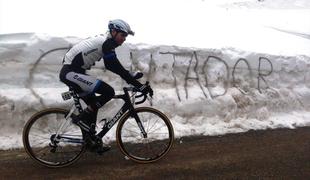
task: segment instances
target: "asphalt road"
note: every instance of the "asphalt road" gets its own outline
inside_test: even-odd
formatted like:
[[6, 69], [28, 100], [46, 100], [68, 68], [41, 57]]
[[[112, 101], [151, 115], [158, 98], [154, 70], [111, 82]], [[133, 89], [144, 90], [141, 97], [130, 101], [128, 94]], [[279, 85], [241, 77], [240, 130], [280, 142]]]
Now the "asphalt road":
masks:
[[222, 136], [211, 136], [185, 137], [180, 139], [176, 139], [175, 143], [168, 155], [156, 163], [148, 164], [138, 164], [124, 158], [116, 145], [112, 146], [112, 150], [101, 156], [88, 152], [76, 163], [68, 167], [57, 169], [46, 168], [38, 164], [28, 157], [24, 150], [0, 151], [0, 179], [108, 179], [214, 179], [310, 179], [310, 126], [296, 129], [284, 129], [257, 131], [235, 134], [230, 134]]

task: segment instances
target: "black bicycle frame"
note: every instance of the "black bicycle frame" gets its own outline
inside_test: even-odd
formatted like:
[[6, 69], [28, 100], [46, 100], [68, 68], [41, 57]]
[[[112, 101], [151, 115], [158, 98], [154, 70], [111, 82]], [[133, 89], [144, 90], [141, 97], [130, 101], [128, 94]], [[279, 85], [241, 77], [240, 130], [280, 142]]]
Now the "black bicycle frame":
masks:
[[[115, 99], [123, 99], [125, 103], [111, 120], [106, 121], [102, 129], [96, 136], [100, 137], [101, 138], [119, 121], [123, 114], [129, 111], [131, 117], [135, 118], [136, 121], [144, 138], [148, 137], [147, 136], [147, 135], [140, 119], [137, 114], [134, 110], [134, 108], [131, 102], [129, 94], [127, 89], [125, 87], [124, 90], [125, 93], [121, 95], [117, 95], [112, 98]], [[76, 95], [78, 94], [73, 93], [73, 97], [75, 105], [80, 113], [81, 111], [82, 113], [82, 107], [79, 101], [79, 98], [81, 98]]]

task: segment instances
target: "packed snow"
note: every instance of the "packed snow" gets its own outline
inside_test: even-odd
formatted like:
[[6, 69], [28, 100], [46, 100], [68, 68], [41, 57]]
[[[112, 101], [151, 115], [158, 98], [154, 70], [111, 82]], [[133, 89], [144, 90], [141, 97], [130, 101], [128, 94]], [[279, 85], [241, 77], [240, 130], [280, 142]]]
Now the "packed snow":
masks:
[[[198, 36], [193, 36], [192, 42], [187, 38], [173, 37], [175, 41], [168, 43], [169, 38], [146, 40], [148, 44], [142, 43], [127, 43], [116, 49], [119, 59], [126, 68], [133, 71], [142, 71], [145, 75], [141, 82], [150, 81], [155, 93], [152, 105], [166, 114], [172, 122], [176, 137], [192, 135], [218, 135], [241, 132], [252, 130], [275, 128], [293, 128], [305, 126], [310, 126], [310, 28], [309, 23], [302, 20], [310, 16], [308, 2], [300, 0], [283, 2], [280, 10], [275, 8], [280, 1], [266, 1], [218, 1], [216, 5], [220, 7], [224, 16], [217, 16], [223, 20], [229, 17], [239, 19], [228, 24], [224, 23], [220, 26], [203, 29], [202, 37], [206, 40], [199, 41]], [[34, 33], [15, 33], [13, 34], [0, 34], [0, 133], [1, 149], [17, 148], [22, 146], [22, 132], [24, 124], [34, 113], [47, 107], [59, 107], [69, 109], [73, 101], [63, 101], [60, 94], [69, 89], [60, 82], [58, 77], [63, 56], [68, 49], [82, 39], [77, 37], [65, 37]], [[96, 67], [89, 72], [112, 85], [120, 94], [122, 87], [127, 85], [119, 76], [105, 70], [102, 62], [97, 62]], [[102, 108], [99, 115], [100, 119], [113, 117], [122, 103], [118, 100], [113, 100]], [[105, 141], [113, 141], [116, 135], [113, 128], [105, 137]], [[280, 17], [286, 17], [286, 20], [278, 21]], [[201, 1], [208, 5], [209, 1]], [[242, 25], [245, 20], [248, 25]], [[165, 45], [150, 45], [152, 44], [167, 44]], [[143, 105], [151, 106], [148, 102]], [[217, 20], [213, 19], [210, 24]], [[249, 19], [245, 18], [247, 14]]]
[[[155, 92], [153, 106], [164, 112], [171, 119], [177, 137], [189, 135], [215, 135], [247, 131], [251, 129], [262, 129], [287, 127], [292, 128], [310, 125], [310, 70], [310, 56], [303, 55], [289, 56], [265, 54], [239, 50], [234, 48], [212, 49], [200, 49], [171, 46], [154, 46], [142, 44], [126, 44], [117, 49], [119, 58], [127, 69], [143, 71], [145, 75], [143, 82], [149, 79]], [[68, 88], [58, 80], [58, 74], [61, 67], [62, 57], [68, 48], [80, 40], [76, 38], [67, 38], [51, 37], [34, 34], [12, 34], [8, 35], [1, 35], [1, 51], [0, 55], [1, 61], [0, 109], [1, 113], [0, 121], [1, 125], [0, 137], [2, 142], [1, 149], [21, 147], [21, 133], [24, 124], [34, 113], [47, 107], [59, 107], [70, 108], [70, 102], [64, 102], [59, 95]], [[110, 72], [103, 70], [103, 63], [98, 63], [96, 68], [89, 73], [97, 76], [110, 84], [120, 93], [121, 87], [126, 86], [125, 82]], [[114, 100], [107, 104], [100, 113], [104, 117], [111, 118], [116, 112], [121, 102]], [[107, 134], [106, 139], [114, 140], [114, 130]], [[56, 50], [46, 54], [49, 50]], [[260, 86], [258, 89], [258, 81], [260, 81]], [[259, 73], [265, 75], [259, 77]], [[241, 57], [244, 60], [238, 61]]]

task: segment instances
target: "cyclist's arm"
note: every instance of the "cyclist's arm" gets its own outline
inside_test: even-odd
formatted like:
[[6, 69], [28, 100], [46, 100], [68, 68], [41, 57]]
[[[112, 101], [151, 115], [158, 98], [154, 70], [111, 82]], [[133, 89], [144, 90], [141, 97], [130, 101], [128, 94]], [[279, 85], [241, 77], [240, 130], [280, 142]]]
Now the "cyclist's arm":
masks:
[[103, 57], [104, 62], [106, 69], [107, 69], [117, 74], [128, 83], [133, 85], [136, 87], [140, 87], [143, 85], [133, 77], [121, 64], [116, 55], [114, 48], [117, 47], [117, 46], [113, 40], [109, 39], [102, 45]]
[[104, 63], [106, 68], [114, 73], [118, 74], [118, 75], [128, 83], [134, 85], [136, 87], [140, 87], [142, 84], [138, 81], [132, 77], [132, 76], [121, 64], [117, 58], [115, 52], [112, 52], [108, 54], [105, 56], [109, 56], [108, 58], [104, 58]]

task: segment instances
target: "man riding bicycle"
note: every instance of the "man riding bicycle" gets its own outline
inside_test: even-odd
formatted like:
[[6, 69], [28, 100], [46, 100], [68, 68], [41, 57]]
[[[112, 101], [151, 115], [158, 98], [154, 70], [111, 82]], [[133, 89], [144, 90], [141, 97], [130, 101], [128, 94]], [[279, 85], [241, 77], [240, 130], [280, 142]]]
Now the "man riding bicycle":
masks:
[[75, 118], [71, 121], [80, 127], [86, 133], [86, 144], [94, 148], [98, 152], [102, 152], [108, 150], [108, 147], [102, 147], [102, 140], [95, 139], [94, 135], [98, 110], [100, 108], [114, 97], [115, 93], [114, 89], [109, 85], [101, 80], [87, 74], [86, 75], [86, 70], [90, 70], [92, 66], [94, 66], [96, 61], [103, 59], [104, 64], [106, 69], [111, 71], [117, 74], [128, 83], [136, 87], [143, 93], [153, 95], [153, 91], [150, 86], [141, 84], [137, 79], [141, 78], [144, 75], [140, 72], [134, 73], [128, 71], [122, 66], [115, 53], [115, 48], [123, 44], [126, 39], [127, 35], [134, 35], [134, 33], [127, 22], [119, 19], [109, 21], [108, 28], [108, 32], [104, 35], [100, 35], [86, 39], [73, 46], [64, 56], [63, 65], [59, 76], [61, 81], [78, 93], [83, 95], [82, 99], [87, 103], [87, 108]]

